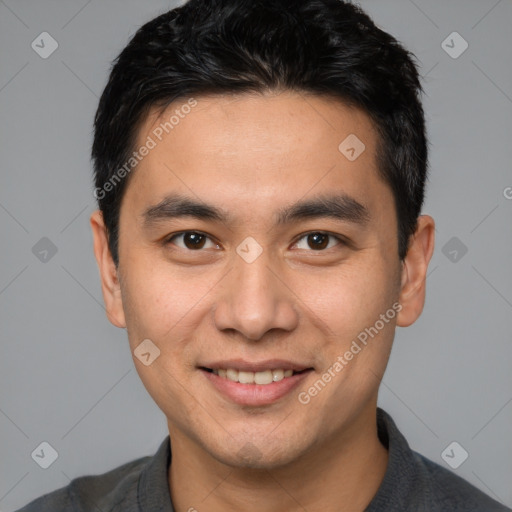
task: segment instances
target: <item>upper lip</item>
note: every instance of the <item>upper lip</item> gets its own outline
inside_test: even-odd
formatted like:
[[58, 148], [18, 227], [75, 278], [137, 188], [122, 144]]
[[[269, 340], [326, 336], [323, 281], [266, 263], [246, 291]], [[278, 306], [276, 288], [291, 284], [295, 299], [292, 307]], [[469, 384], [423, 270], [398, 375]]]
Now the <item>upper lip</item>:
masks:
[[207, 362], [198, 366], [201, 368], [205, 368], [214, 370], [223, 369], [233, 369], [253, 372], [257, 372], [274, 369], [292, 370], [298, 372], [313, 367], [287, 360], [277, 359], [272, 359], [261, 361], [248, 361], [241, 359], [230, 359], [228, 360], [211, 362]]

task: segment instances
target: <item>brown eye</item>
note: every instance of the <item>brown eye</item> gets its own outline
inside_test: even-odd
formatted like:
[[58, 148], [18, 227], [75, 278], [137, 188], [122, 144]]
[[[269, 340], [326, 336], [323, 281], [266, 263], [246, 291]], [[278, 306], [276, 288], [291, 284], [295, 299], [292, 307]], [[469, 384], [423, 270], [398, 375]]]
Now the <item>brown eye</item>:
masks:
[[[201, 233], [193, 231], [188, 231], [176, 234], [169, 238], [166, 243], [176, 245], [181, 248], [191, 250], [193, 251], [203, 249], [205, 245], [209, 239], [209, 237]], [[219, 248], [217, 244], [213, 244], [210, 239], [212, 246]], [[175, 243], [174, 240], [180, 240], [181, 238], [181, 243]]]
[[[313, 232], [303, 236], [296, 244], [299, 249], [311, 249], [319, 251], [332, 247], [336, 245], [343, 244], [343, 241], [339, 238], [333, 235], [327, 233], [317, 232]], [[338, 243], [331, 244], [330, 239], [334, 240]], [[305, 245], [301, 240], [306, 240]], [[302, 243], [302, 247], [300, 246]]]
[[313, 249], [324, 249], [328, 244], [329, 240], [329, 236], [321, 233], [316, 233], [314, 234], [310, 234], [307, 239], [308, 241], [308, 245]]
[[197, 233], [192, 232], [188, 232], [184, 234], [183, 240], [186, 247], [190, 249], [201, 249], [204, 245], [206, 238], [205, 236]]

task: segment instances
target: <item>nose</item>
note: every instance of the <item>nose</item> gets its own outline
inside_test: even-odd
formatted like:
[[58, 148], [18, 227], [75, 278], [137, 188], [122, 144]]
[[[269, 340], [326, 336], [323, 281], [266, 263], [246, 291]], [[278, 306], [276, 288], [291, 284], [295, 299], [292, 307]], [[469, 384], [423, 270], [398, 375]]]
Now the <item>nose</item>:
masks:
[[269, 331], [273, 329], [291, 331], [298, 325], [298, 315], [294, 305], [294, 294], [279, 275], [279, 271], [271, 268], [268, 251], [264, 251], [255, 261], [249, 263], [240, 257], [236, 256], [233, 268], [221, 282], [219, 298], [216, 303], [214, 319], [218, 329], [223, 331], [227, 330], [236, 331], [246, 339], [259, 340]]

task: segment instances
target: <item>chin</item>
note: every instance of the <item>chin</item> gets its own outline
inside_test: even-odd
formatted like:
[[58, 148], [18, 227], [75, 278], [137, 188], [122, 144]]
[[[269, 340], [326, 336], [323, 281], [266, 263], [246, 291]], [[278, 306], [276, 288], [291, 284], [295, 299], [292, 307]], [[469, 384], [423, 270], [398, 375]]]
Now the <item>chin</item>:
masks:
[[[259, 441], [251, 442], [250, 440], [242, 441], [235, 441], [231, 438], [231, 442], [215, 447], [205, 447], [215, 459], [224, 464], [233, 468], [263, 470], [271, 470], [288, 465], [296, 460], [308, 450], [305, 444], [305, 440], [303, 439], [300, 446], [290, 444], [290, 439], [277, 439], [269, 440], [262, 437]], [[236, 446], [242, 447], [228, 452], [226, 448], [233, 448]]]

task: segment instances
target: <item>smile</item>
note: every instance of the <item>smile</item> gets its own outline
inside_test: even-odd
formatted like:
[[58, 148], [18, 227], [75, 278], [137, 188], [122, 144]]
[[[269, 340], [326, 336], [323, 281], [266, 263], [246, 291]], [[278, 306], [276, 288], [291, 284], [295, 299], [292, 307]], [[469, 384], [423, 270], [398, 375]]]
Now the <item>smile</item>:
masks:
[[227, 368], [215, 367], [217, 368], [200, 367], [201, 372], [207, 379], [215, 391], [225, 398], [239, 405], [250, 406], [258, 406], [269, 405], [288, 395], [312, 372], [313, 368], [296, 369], [275, 367], [266, 369], [260, 368], [256, 371], [251, 371], [247, 369]]
[[231, 381], [246, 384], [268, 385], [274, 382], [278, 382], [286, 378], [290, 377], [294, 374], [293, 370], [276, 369], [254, 372], [250, 371], [246, 371], [230, 368], [228, 369], [219, 369], [211, 370], [213, 373], [223, 378], [229, 379]]

